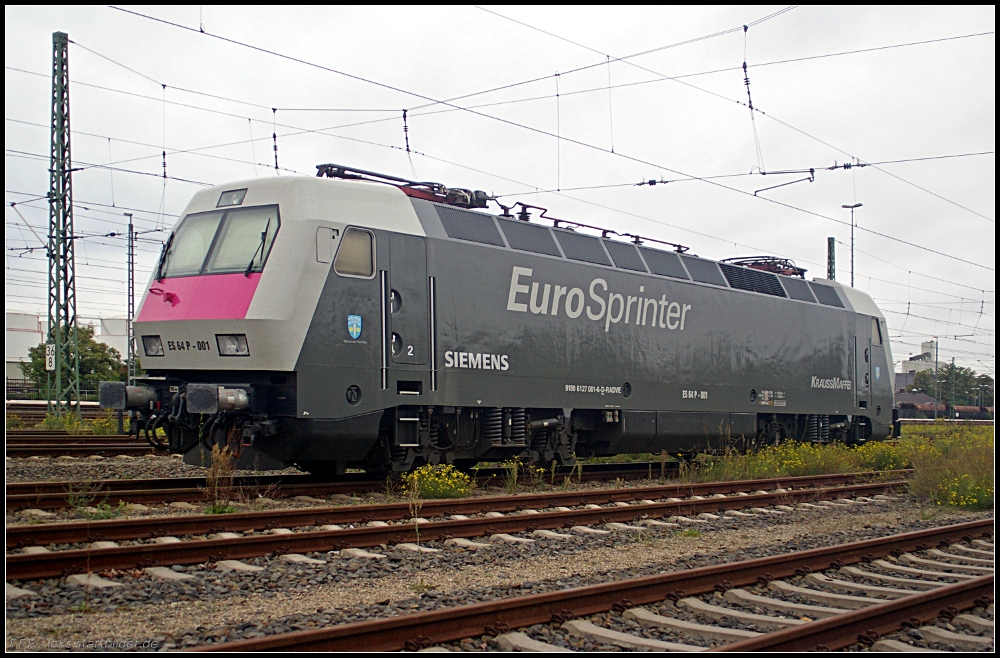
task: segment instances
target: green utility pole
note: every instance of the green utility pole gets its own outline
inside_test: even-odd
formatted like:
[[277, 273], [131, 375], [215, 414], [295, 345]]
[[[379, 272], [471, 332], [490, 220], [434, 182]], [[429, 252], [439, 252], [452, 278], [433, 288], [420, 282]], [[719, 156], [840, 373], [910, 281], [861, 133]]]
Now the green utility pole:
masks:
[[52, 96], [51, 105], [51, 131], [48, 256], [49, 260], [48, 283], [48, 341], [53, 358], [47, 359], [48, 379], [48, 412], [60, 416], [65, 413], [78, 414], [80, 393], [75, 280], [75, 262], [71, 171], [69, 83], [68, 64], [68, 35], [57, 31], [53, 36]]

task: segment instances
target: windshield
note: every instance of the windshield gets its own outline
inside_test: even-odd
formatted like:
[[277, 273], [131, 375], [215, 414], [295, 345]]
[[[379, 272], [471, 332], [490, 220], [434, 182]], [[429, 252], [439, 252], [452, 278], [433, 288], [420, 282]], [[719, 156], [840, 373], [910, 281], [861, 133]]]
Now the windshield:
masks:
[[159, 273], [159, 278], [165, 278], [220, 273], [261, 272], [279, 226], [278, 210], [276, 206], [265, 206], [204, 213], [185, 217], [170, 240]]

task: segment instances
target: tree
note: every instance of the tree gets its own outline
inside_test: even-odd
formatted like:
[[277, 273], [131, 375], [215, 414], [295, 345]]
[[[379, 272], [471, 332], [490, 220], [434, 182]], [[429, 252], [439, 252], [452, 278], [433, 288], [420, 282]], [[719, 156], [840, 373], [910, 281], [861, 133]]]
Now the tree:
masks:
[[[934, 370], [930, 369], [916, 373], [910, 390], [923, 392], [945, 403], [957, 405], [974, 405], [993, 406], [993, 379], [987, 375], [978, 375], [973, 369], [949, 364], [940, 364], [937, 373], [937, 385], [935, 385]], [[952, 402], [952, 393], [954, 389], [954, 402]]]
[[[80, 390], [97, 390], [100, 381], [124, 381], [128, 372], [118, 350], [94, 339], [95, 329], [90, 326], [79, 326], [77, 331], [80, 360]], [[29, 362], [21, 365], [22, 371], [27, 379], [32, 380], [41, 389], [45, 388], [47, 381], [47, 373], [45, 367], [45, 343], [29, 349]]]

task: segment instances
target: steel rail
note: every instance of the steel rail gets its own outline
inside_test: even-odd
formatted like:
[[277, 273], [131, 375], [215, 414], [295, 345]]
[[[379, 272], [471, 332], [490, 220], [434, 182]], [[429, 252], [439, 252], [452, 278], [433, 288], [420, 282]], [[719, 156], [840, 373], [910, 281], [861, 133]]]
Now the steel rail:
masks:
[[781, 503], [836, 499], [848, 495], [874, 494], [906, 485], [905, 481], [816, 489], [804, 489], [764, 494], [603, 508], [420, 523], [408, 523], [377, 527], [365, 527], [337, 530], [300, 532], [289, 534], [265, 534], [233, 539], [211, 539], [161, 544], [145, 544], [96, 549], [78, 549], [6, 556], [6, 578], [11, 579], [45, 578], [63, 574], [164, 565], [189, 564], [254, 557], [271, 554], [321, 552], [350, 547], [367, 547], [404, 542], [424, 541], [541, 529], [548, 529], [611, 522], [629, 521], [639, 516], [651, 517], [721, 511]]
[[238, 652], [277, 650], [316, 651], [391, 651], [417, 648], [539, 624], [606, 612], [617, 604], [629, 607], [662, 601], [666, 598], [699, 595], [716, 589], [752, 585], [760, 578], [782, 578], [886, 555], [895, 550], [909, 551], [944, 541], [953, 542], [972, 536], [987, 536], [993, 533], [993, 518], [886, 537], [738, 562], [518, 597], [426, 612], [407, 614], [386, 618], [197, 647], [192, 650]]
[[[72, 487], [79, 487], [83, 485], [103, 493], [123, 491], [134, 492], [149, 490], [193, 489], [206, 486], [206, 479], [202, 477], [173, 477], [167, 478], [43, 481], [14, 482], [5, 484], [5, 490], [8, 497], [54, 494], [65, 496]], [[233, 476], [233, 486], [268, 486], [272, 484], [313, 483], [330, 482], [319, 477], [307, 474], [294, 474], [290, 475], [263, 475]], [[339, 477], [336, 481], [355, 482], [369, 481], [370, 477], [364, 473], [348, 473]]]
[[155, 453], [152, 447], [136, 443], [127, 445], [105, 444], [56, 446], [46, 445], [22, 445], [6, 446], [5, 452], [8, 457], [19, 457], [42, 456], [54, 457], [67, 456], [81, 457], [92, 456], [110, 456], [119, 455], [138, 456]]
[[[411, 517], [409, 502], [233, 513], [224, 515], [195, 515], [7, 526], [6, 543], [8, 548], [30, 545], [65, 544], [103, 540], [137, 539], [158, 536], [212, 534], [223, 531], [238, 531], [314, 525], [361, 523], [375, 520], [386, 521]], [[522, 495], [422, 501], [421, 513], [430, 516], [457, 514], [472, 514], [491, 511], [513, 511], [527, 508], [612, 503], [643, 499], [754, 491], [767, 487], [816, 487], [858, 482], [878, 475], [873, 473], [813, 476], [801, 476], [760, 480], [672, 485], [618, 489], [535, 493]], [[284, 492], [302, 495], [313, 484], [296, 485]], [[900, 472], [887, 472], [894, 476]]]
[[138, 439], [133, 436], [120, 436], [116, 434], [46, 434], [37, 436], [8, 436], [6, 440], [6, 446], [16, 446], [33, 445], [37, 446], [50, 445], [74, 445], [78, 444], [85, 445], [91, 443], [124, 444], [150, 445], [143, 439]]
[[991, 599], [994, 595], [994, 575], [990, 574], [970, 580], [950, 585], [812, 622], [711, 649], [717, 652], [778, 651], [786, 652], [801, 651], [834, 651], [860, 642], [869, 645], [882, 635], [900, 630], [905, 622], [924, 622], [937, 618], [950, 607], [960, 610], [972, 608], [985, 598]]
[[[8, 484], [5, 502], [7, 510], [31, 508], [54, 509], [70, 507], [69, 494], [76, 488], [86, 488], [103, 494], [110, 491], [107, 502], [158, 503], [185, 500], [200, 500], [205, 498], [205, 478], [161, 478], [146, 480], [114, 480], [26, 483]], [[258, 487], [276, 484], [285, 488], [292, 495], [327, 495], [337, 493], [346, 494], [386, 490], [385, 480], [371, 480], [369, 475], [363, 473], [339, 475], [335, 482], [323, 482], [315, 476], [244, 476], [236, 479], [233, 486], [237, 488]], [[593, 465], [578, 479], [584, 481], [600, 481], [615, 477], [629, 480], [646, 478], [652, 463], [643, 462], [630, 464], [607, 464]], [[501, 484], [508, 471], [499, 467], [478, 470], [478, 486]], [[283, 480], [299, 477], [307, 479], [292, 493], [288, 484], [282, 484]], [[570, 471], [557, 472], [557, 477], [569, 476]], [[676, 475], [676, 469], [668, 469], [668, 475]]]
[[[101, 495], [108, 494], [109, 502], [155, 503], [205, 499], [205, 478], [188, 478], [91, 480], [50, 482], [27, 482], [7, 484], [5, 502], [7, 511], [30, 508], [55, 509], [70, 507], [69, 496], [83, 489]], [[309, 475], [236, 476], [232, 486], [236, 490], [268, 487], [274, 485], [284, 488], [278, 493], [291, 492], [290, 486], [315, 485], [315, 489], [300, 488], [293, 495], [326, 495], [340, 493], [346, 494], [386, 490], [385, 481], [370, 480], [368, 475], [363, 473], [348, 473], [331, 482]], [[871, 473], [817, 475], [756, 480], [763, 486], [795, 486], [798, 481], [821, 481], [814, 478], [826, 478], [827, 483], [850, 482], [862, 477], [875, 475]], [[596, 481], [619, 477], [638, 480], [649, 472], [645, 468], [609, 469], [602, 467], [619, 465], [601, 465], [585, 473], [582, 481]], [[479, 469], [478, 486], [486, 486], [498, 483], [506, 474], [505, 469]], [[902, 469], [877, 472], [884, 477], [899, 477], [909, 475], [913, 470]], [[734, 487], [752, 481], [731, 482]], [[732, 492], [749, 490], [744, 488], [733, 488]], [[716, 487], [727, 483], [715, 483]]]
[[[11, 494], [9, 488], [5, 503], [8, 510], [23, 509], [31, 507], [42, 509], [58, 509], [70, 507], [70, 493], [75, 489], [85, 488], [94, 490], [99, 494], [108, 493], [102, 489], [104, 482], [109, 484], [108, 502], [116, 504], [120, 501], [128, 503], [162, 503], [183, 500], [205, 500], [205, 480], [201, 478], [161, 478], [156, 480], [139, 481], [141, 488], [127, 489], [130, 480], [81, 481], [60, 483], [61, 492]], [[233, 488], [259, 488], [277, 484], [281, 490], [275, 493], [284, 496], [323, 496], [333, 494], [347, 494], [386, 490], [385, 480], [372, 480], [367, 473], [349, 473], [347, 479], [340, 475], [335, 482], [322, 482], [310, 476], [270, 476], [280, 479], [266, 480], [266, 476], [252, 476], [233, 484]], [[579, 479], [586, 482], [605, 480], [615, 477], [629, 480], [647, 477], [647, 469], [613, 464], [614, 468], [593, 469]], [[482, 486], [499, 483], [506, 473], [504, 469], [481, 469], [477, 482]], [[288, 479], [302, 477], [313, 481], [302, 483], [285, 483], [281, 478]], [[174, 480], [182, 480], [187, 486], [176, 487]], [[162, 483], [163, 487], [149, 486], [149, 482]], [[47, 484], [46, 488], [53, 489], [52, 484]]]
[[[36, 481], [7, 483], [5, 487], [7, 495], [54, 493], [65, 493], [67, 485], [77, 485], [84, 483], [108, 491], [179, 488], [194, 488], [205, 485], [205, 477], [171, 477], [167, 478], [86, 480], [58, 481]], [[250, 475], [234, 477], [234, 486], [280, 483], [284, 481], [300, 480], [304, 482], [342, 482], [372, 481], [369, 474], [361, 472], [352, 472], [338, 476], [333, 480], [309, 474], [273, 475]], [[585, 465], [584, 480], [589, 473], [604, 476], [631, 473], [647, 475], [649, 467], [654, 467], [654, 475], [659, 475], [659, 462], [632, 462], [634, 463]], [[498, 480], [509, 474], [506, 468], [482, 468], [474, 470], [482, 481]], [[666, 475], [676, 475], [676, 462], [667, 462]], [[572, 469], [563, 467], [556, 471], [556, 477], [569, 476]], [[379, 484], [384, 487], [386, 481], [378, 479]], [[900, 470], [891, 472], [903, 473], [910, 471]], [[575, 470], [573, 474], [575, 480], [578, 474]]]

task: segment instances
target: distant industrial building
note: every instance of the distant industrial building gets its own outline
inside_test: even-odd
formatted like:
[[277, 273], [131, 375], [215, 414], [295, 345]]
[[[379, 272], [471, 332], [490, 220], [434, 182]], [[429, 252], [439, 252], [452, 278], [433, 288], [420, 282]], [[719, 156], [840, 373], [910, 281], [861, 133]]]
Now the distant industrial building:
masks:
[[28, 350], [44, 342], [45, 324], [39, 321], [39, 315], [14, 312], [5, 312], [5, 352], [6, 356], [5, 379], [23, 379], [24, 375], [21, 369], [21, 364], [29, 362]]
[[898, 394], [906, 391], [908, 386], [912, 386], [916, 373], [935, 369], [935, 358], [937, 354], [937, 342], [932, 340], [921, 343], [921, 353], [909, 357], [900, 362], [900, 366], [895, 375], [895, 392]]
[[[25, 378], [20, 365], [29, 362], [29, 349], [45, 342], [47, 320], [35, 314], [7, 311], [5, 315], [5, 351], [6, 357], [5, 380], [19, 380]], [[116, 349], [124, 360], [127, 350], [128, 318], [81, 318], [81, 322], [94, 327], [96, 340]]]

